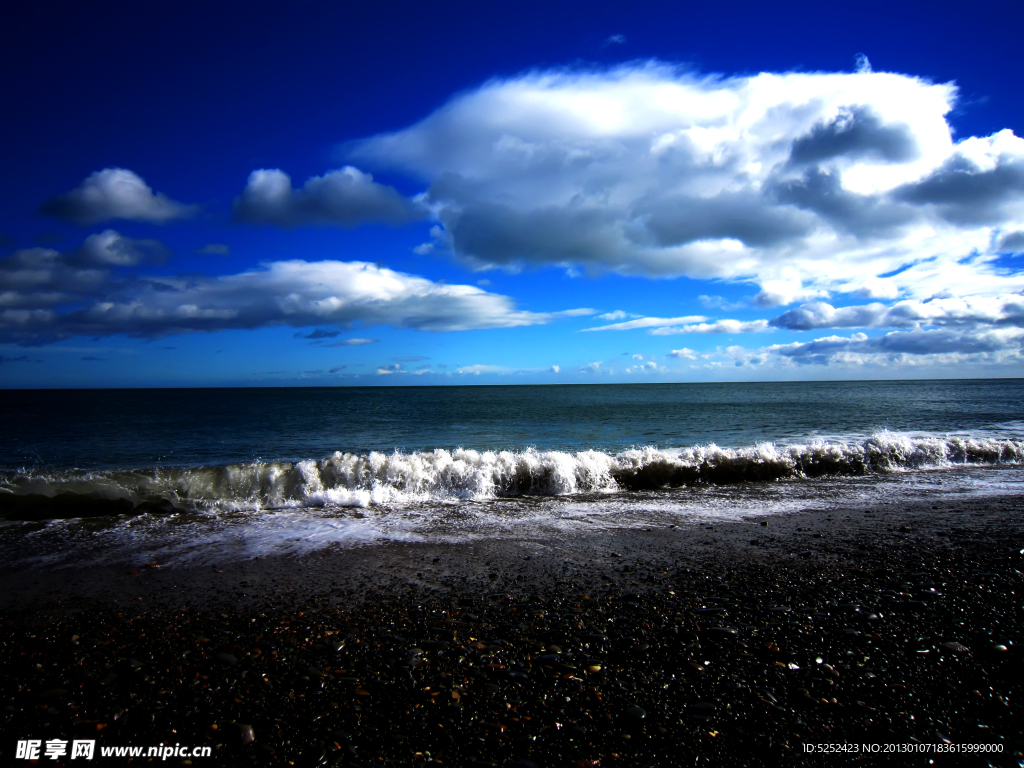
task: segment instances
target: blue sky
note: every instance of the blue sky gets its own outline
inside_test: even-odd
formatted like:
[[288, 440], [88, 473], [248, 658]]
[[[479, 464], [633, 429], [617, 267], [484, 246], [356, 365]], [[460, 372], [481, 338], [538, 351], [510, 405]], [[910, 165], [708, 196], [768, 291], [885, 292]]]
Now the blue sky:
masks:
[[1024, 107], [1018, 95], [1024, 67], [1014, 52], [1024, 12], [1010, 4], [876, 3], [824, 8], [822, 4], [526, 3], [507, 8], [482, 4], [158, 3], [41, 3], [5, 10], [0, 30], [0, 80], [4, 97], [0, 186], [0, 387], [533, 383], [1021, 376], [1024, 371]]

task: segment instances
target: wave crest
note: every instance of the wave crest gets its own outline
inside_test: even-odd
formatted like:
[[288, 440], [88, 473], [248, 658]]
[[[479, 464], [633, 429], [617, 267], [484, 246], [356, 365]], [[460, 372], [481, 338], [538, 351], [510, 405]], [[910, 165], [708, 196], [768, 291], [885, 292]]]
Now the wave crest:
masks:
[[614, 455], [596, 451], [479, 451], [468, 449], [362, 454], [337, 452], [319, 461], [259, 462], [221, 466], [92, 472], [77, 471], [0, 473], [0, 516], [15, 519], [40, 519], [110, 514], [171, 512], [181, 509], [253, 510], [280, 507], [340, 506], [359, 507], [423, 501], [483, 500], [502, 497], [563, 495], [677, 487], [703, 484], [718, 485], [816, 477], [861, 475], [966, 464], [1013, 464], [1024, 462], [1024, 442], [999, 438], [921, 437], [882, 431], [862, 441], [819, 441], [781, 447], [769, 442], [732, 450], [712, 444], [679, 449], [635, 448]]

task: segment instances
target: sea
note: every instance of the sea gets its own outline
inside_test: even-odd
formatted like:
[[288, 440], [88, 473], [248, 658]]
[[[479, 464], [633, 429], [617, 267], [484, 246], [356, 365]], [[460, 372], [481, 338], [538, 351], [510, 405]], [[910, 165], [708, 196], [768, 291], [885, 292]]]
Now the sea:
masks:
[[620, 528], [681, 525], [855, 505], [893, 505], [929, 497], [969, 500], [1024, 492], [1024, 379], [829, 382], [508, 386], [45, 390], [0, 390], [0, 555], [5, 565], [58, 567], [88, 563], [155, 562], [186, 565], [274, 556], [294, 556], [329, 547], [368, 546], [397, 541], [457, 542], [498, 536], [538, 542]]

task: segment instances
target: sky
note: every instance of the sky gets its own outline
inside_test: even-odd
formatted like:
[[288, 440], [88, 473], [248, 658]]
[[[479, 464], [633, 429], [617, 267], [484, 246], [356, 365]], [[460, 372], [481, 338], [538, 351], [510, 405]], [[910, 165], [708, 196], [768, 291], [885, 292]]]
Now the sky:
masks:
[[97, 387], [518, 384], [1014, 377], [1024, 372], [1024, 63], [1016, 53], [1024, 9], [1009, 3], [667, 3], [529, 2], [507, 5], [472, 3], [44, 2], [0, 11], [0, 385], [6, 388]]

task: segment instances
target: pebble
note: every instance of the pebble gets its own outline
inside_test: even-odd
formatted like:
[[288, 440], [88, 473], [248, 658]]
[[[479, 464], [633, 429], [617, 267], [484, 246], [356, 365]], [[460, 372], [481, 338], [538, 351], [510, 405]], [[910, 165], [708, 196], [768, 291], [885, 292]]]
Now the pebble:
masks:
[[[48, 738], [110, 732], [110, 743], [209, 743], [220, 763], [246, 765], [423, 765], [543, 768], [666, 765], [749, 765], [793, 763], [803, 743], [852, 742], [880, 734], [898, 743], [935, 740], [1024, 743], [1024, 726], [1014, 668], [1020, 639], [1017, 562], [981, 546], [952, 553], [879, 550], [841, 564], [833, 554], [802, 563], [783, 552], [716, 561], [654, 563], [636, 558], [637, 576], [620, 586], [612, 578], [534, 593], [512, 589], [486, 601], [484, 591], [405, 591], [405, 586], [338, 605], [311, 600], [276, 609], [262, 605], [216, 613], [200, 609], [115, 611], [103, 608], [53, 616], [0, 616], [0, 729], [28, 734], [48, 721]], [[977, 574], [984, 570], [995, 574], [977, 591]], [[737, 626], [713, 626], [727, 613]], [[928, 604], [911, 598], [930, 589]]]
[[942, 645], [940, 646], [956, 653], [962, 653], [969, 652], [969, 648], [957, 642], [948, 642], [940, 644]]

